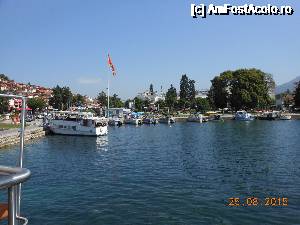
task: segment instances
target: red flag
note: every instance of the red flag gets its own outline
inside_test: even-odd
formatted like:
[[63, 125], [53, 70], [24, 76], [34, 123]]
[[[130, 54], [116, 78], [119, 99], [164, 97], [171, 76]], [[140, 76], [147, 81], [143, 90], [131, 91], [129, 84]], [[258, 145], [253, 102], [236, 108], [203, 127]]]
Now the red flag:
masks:
[[112, 75], [115, 76], [116, 74], [115, 68], [113, 64], [109, 54], [108, 55], [108, 65], [111, 69], [112, 71]]

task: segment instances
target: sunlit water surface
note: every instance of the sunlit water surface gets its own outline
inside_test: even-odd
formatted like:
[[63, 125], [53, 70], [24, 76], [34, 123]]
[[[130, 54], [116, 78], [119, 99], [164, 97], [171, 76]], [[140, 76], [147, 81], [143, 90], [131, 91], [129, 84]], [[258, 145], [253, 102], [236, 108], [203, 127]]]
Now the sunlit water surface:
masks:
[[[31, 225], [45, 225], [133, 224], [176, 225], [198, 224], [213, 225], [259, 225], [300, 224], [300, 121], [263, 121], [241, 122], [229, 121], [203, 124], [189, 123], [178, 123], [172, 126], [162, 124], [155, 126], [144, 125], [140, 127], [129, 126], [118, 128], [109, 128], [109, 136], [102, 137], [49, 136], [26, 144], [24, 165], [32, 171], [32, 177], [23, 187], [22, 213], [29, 218]], [[253, 196], [262, 199], [266, 197], [289, 197], [288, 207], [268, 207], [264, 206], [240, 207], [232, 207], [226, 206], [230, 197], [248, 198]], [[0, 150], [0, 165], [15, 165], [18, 154], [18, 147]], [[5, 200], [7, 192], [1, 191], [0, 199]]]

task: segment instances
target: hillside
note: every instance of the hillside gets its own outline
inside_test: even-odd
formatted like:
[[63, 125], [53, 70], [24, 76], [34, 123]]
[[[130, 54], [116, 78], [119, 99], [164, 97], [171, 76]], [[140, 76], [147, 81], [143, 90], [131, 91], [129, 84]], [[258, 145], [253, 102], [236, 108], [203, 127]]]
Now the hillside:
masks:
[[279, 94], [285, 92], [289, 89], [292, 93], [295, 89], [295, 83], [300, 81], [300, 76], [299, 76], [294, 79], [286, 83], [279, 85], [275, 88], [275, 94]]

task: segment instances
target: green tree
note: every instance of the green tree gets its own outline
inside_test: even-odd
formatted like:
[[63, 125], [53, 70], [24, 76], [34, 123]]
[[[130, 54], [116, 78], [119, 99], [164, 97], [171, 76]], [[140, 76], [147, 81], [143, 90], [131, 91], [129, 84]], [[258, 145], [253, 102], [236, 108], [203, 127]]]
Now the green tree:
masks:
[[295, 105], [296, 107], [300, 107], [300, 81], [299, 81], [296, 86], [295, 92], [294, 93], [294, 97]]
[[230, 85], [232, 78], [232, 71], [226, 71], [215, 77], [214, 78], [211, 82], [212, 84], [208, 94], [208, 97], [211, 105], [212, 105], [216, 108], [226, 108], [228, 105], [230, 101], [230, 94], [229, 89], [230, 91]]
[[45, 101], [41, 98], [37, 97], [38, 98], [32, 98], [28, 99], [27, 103], [28, 107], [32, 109], [32, 113], [35, 114], [37, 110], [41, 110], [45, 109], [47, 105]]
[[193, 107], [197, 112], [201, 112], [204, 113], [208, 111], [208, 109], [209, 111], [211, 107], [210, 106], [209, 100], [206, 98], [196, 98], [194, 102]]
[[244, 109], [265, 108], [269, 106], [273, 102], [270, 96], [270, 92], [268, 84], [266, 81], [266, 74], [260, 70], [256, 69], [240, 69], [233, 72], [233, 77], [231, 81], [231, 89], [230, 87], [231, 95], [231, 105], [235, 110]]
[[189, 80], [186, 74], [185, 74], [183, 75], [182, 76], [180, 82], [180, 91], [179, 93], [180, 99], [184, 99], [187, 100], [188, 98], [189, 93], [189, 89], [190, 85], [189, 84]]
[[135, 111], [143, 111], [143, 101], [140, 99], [136, 97], [134, 99], [134, 105]]
[[119, 95], [115, 94], [114, 95], [110, 97], [110, 106], [108, 107], [113, 108], [120, 108], [124, 107], [124, 104], [118, 96]]
[[84, 96], [80, 94], [75, 94], [77, 95], [73, 95], [72, 98], [72, 105], [74, 105], [78, 107], [79, 106], [81, 106], [85, 104], [86, 102], [85, 103], [85, 98]]
[[10, 81], [9, 77], [4, 74], [0, 74], [0, 80], [3, 80]]
[[53, 93], [51, 94], [53, 95], [49, 100], [49, 104], [54, 108], [60, 110], [65, 110], [71, 105], [72, 99], [72, 92], [71, 92], [69, 87], [61, 87], [57, 85], [57, 86], [52, 89]]
[[[2, 97], [0, 97], [0, 114], [6, 113], [8, 111], [9, 103], [8, 98]], [[5, 92], [1, 91], [0, 92], [1, 93], [3, 94]], [[1, 73], [0, 75], [2, 75]]]
[[160, 100], [156, 102], [155, 105], [159, 110], [164, 108], [165, 106], [166, 108], [166, 103], [164, 102], [166, 101]]
[[97, 97], [97, 102], [102, 106], [104, 106], [102, 107], [107, 106], [107, 96], [105, 92], [103, 91], [99, 93]]
[[171, 83], [171, 85], [166, 94], [166, 96], [165, 100], [166, 106], [167, 106], [172, 109], [174, 108], [177, 100], [177, 94], [176, 89]]
[[188, 93], [187, 100], [190, 100], [188, 101], [193, 102], [195, 99], [196, 92], [195, 87], [195, 80], [189, 80], [188, 82], [189, 86], [188, 87]]
[[151, 95], [153, 95], [154, 91], [153, 86], [153, 84], [150, 84], [150, 86], [149, 90]]

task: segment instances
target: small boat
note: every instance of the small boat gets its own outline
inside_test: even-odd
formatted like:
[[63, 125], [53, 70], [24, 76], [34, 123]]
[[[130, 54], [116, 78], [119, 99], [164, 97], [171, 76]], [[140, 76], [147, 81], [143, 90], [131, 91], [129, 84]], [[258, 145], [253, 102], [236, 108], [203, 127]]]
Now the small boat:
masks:
[[112, 126], [122, 126], [123, 124], [123, 122], [120, 118], [116, 117], [112, 117], [114, 118], [110, 118], [108, 122], [109, 125]]
[[237, 111], [235, 115], [234, 119], [238, 121], [249, 121], [254, 120], [254, 118], [251, 114], [246, 112], [247, 111], [241, 110], [243, 111]]
[[224, 121], [220, 114], [216, 114], [214, 115], [211, 117], [210, 117], [209, 121], [216, 121], [214, 122], [219, 121]]
[[140, 125], [142, 124], [142, 120], [138, 118], [126, 118], [124, 121], [125, 124]]
[[92, 113], [88, 112], [76, 112], [64, 111], [66, 112], [61, 112], [52, 119], [50, 120], [49, 124], [49, 128], [51, 132], [55, 134], [70, 135], [92, 136], [96, 136], [107, 135], [108, 131], [107, 126], [107, 119], [103, 118], [95, 117]]
[[174, 118], [170, 116], [166, 116], [166, 117], [159, 118], [158, 122], [159, 121], [161, 123], [165, 123], [170, 124], [175, 123], [175, 118]]
[[275, 120], [279, 118], [279, 113], [276, 111], [272, 111], [274, 112], [265, 112], [258, 116], [257, 118], [260, 120]]
[[279, 117], [280, 120], [291, 120], [291, 115], [287, 114], [281, 114]]
[[203, 115], [201, 114], [197, 114], [199, 115], [192, 115], [187, 118], [188, 123], [189, 122], [193, 122], [202, 123], [203, 121]]
[[149, 117], [144, 118], [142, 121], [144, 124], [157, 124], [158, 122], [159, 121], [155, 118]]

